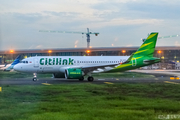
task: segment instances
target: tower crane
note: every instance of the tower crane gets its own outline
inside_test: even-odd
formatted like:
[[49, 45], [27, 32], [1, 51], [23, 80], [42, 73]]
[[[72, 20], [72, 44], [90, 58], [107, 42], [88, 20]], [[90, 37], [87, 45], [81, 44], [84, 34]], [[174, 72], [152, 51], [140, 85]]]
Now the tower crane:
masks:
[[[179, 37], [179, 35], [168, 35], [170, 36], [166, 36], [158, 37], [158, 39], [170, 38], [175, 37]], [[144, 42], [146, 41], [146, 38], [144, 38], [140, 39]], [[149, 37], [149, 34], [148, 35]]]
[[47, 30], [39, 30], [39, 32], [44, 32], [57, 33], [68, 33], [81, 34], [86, 34], [87, 40], [87, 48], [91, 47], [90, 46], [90, 34], [95, 34], [93, 35], [98, 36], [99, 33], [97, 32], [91, 32], [90, 33], [89, 28], [87, 28], [87, 32], [72, 32], [68, 31], [70, 32], [66, 31], [61, 31]]

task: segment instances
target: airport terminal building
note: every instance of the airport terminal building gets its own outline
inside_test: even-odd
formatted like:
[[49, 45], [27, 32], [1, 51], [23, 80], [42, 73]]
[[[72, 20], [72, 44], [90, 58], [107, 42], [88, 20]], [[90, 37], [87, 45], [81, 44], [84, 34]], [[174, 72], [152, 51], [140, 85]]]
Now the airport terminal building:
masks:
[[[22, 55], [22, 59], [25, 58], [33, 56], [129, 56], [136, 51], [139, 47], [101, 47], [97, 48], [88, 48], [90, 49], [84, 48], [68, 48], [50, 49], [34, 49], [22, 50], [0, 51], [0, 64], [9, 63], [10, 63], [15, 59], [17, 55], [21, 54]], [[159, 69], [180, 69], [179, 63], [180, 59], [180, 47], [173, 46], [169, 46], [167, 47], [156, 47], [155, 54], [154, 52], [154, 57], [162, 58], [161, 59], [161, 63], [155, 65], [156, 67], [157, 65]]]

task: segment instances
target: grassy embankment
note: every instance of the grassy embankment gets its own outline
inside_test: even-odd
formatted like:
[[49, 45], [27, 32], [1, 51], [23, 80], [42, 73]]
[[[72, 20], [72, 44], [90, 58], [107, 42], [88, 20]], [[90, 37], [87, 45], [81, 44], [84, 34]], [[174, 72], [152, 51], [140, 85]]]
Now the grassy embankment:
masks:
[[158, 119], [158, 115], [180, 114], [180, 85], [167, 84], [163, 83], [145, 84], [115, 84], [111, 85], [101, 84], [81, 83], [83, 84], [77, 84], [41, 86], [35, 86], [31, 85], [25, 86], [2, 86], [3, 90], [0, 94], [0, 120], [64, 120], [143, 120], [153, 120]]

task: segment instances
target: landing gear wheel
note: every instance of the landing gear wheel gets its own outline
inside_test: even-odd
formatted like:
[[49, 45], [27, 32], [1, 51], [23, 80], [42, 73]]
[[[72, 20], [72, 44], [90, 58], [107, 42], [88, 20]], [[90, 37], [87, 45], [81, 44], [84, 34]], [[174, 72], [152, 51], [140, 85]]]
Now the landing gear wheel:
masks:
[[83, 75], [80, 79], [79, 77], [79, 81], [83, 81], [84, 80], [84, 76]]
[[35, 78], [31, 79], [35, 82], [37, 81], [37, 78]]
[[95, 79], [92, 77], [88, 77], [88, 81], [93, 81]]

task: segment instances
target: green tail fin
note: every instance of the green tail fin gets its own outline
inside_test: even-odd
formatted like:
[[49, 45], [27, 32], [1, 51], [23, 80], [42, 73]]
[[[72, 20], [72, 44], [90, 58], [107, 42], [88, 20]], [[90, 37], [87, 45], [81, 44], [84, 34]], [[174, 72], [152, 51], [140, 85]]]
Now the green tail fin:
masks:
[[134, 54], [133, 58], [134, 57], [145, 56], [153, 57], [154, 52], [155, 48], [158, 35], [158, 34], [156, 31], [155, 33], [151, 33], [146, 40]]

